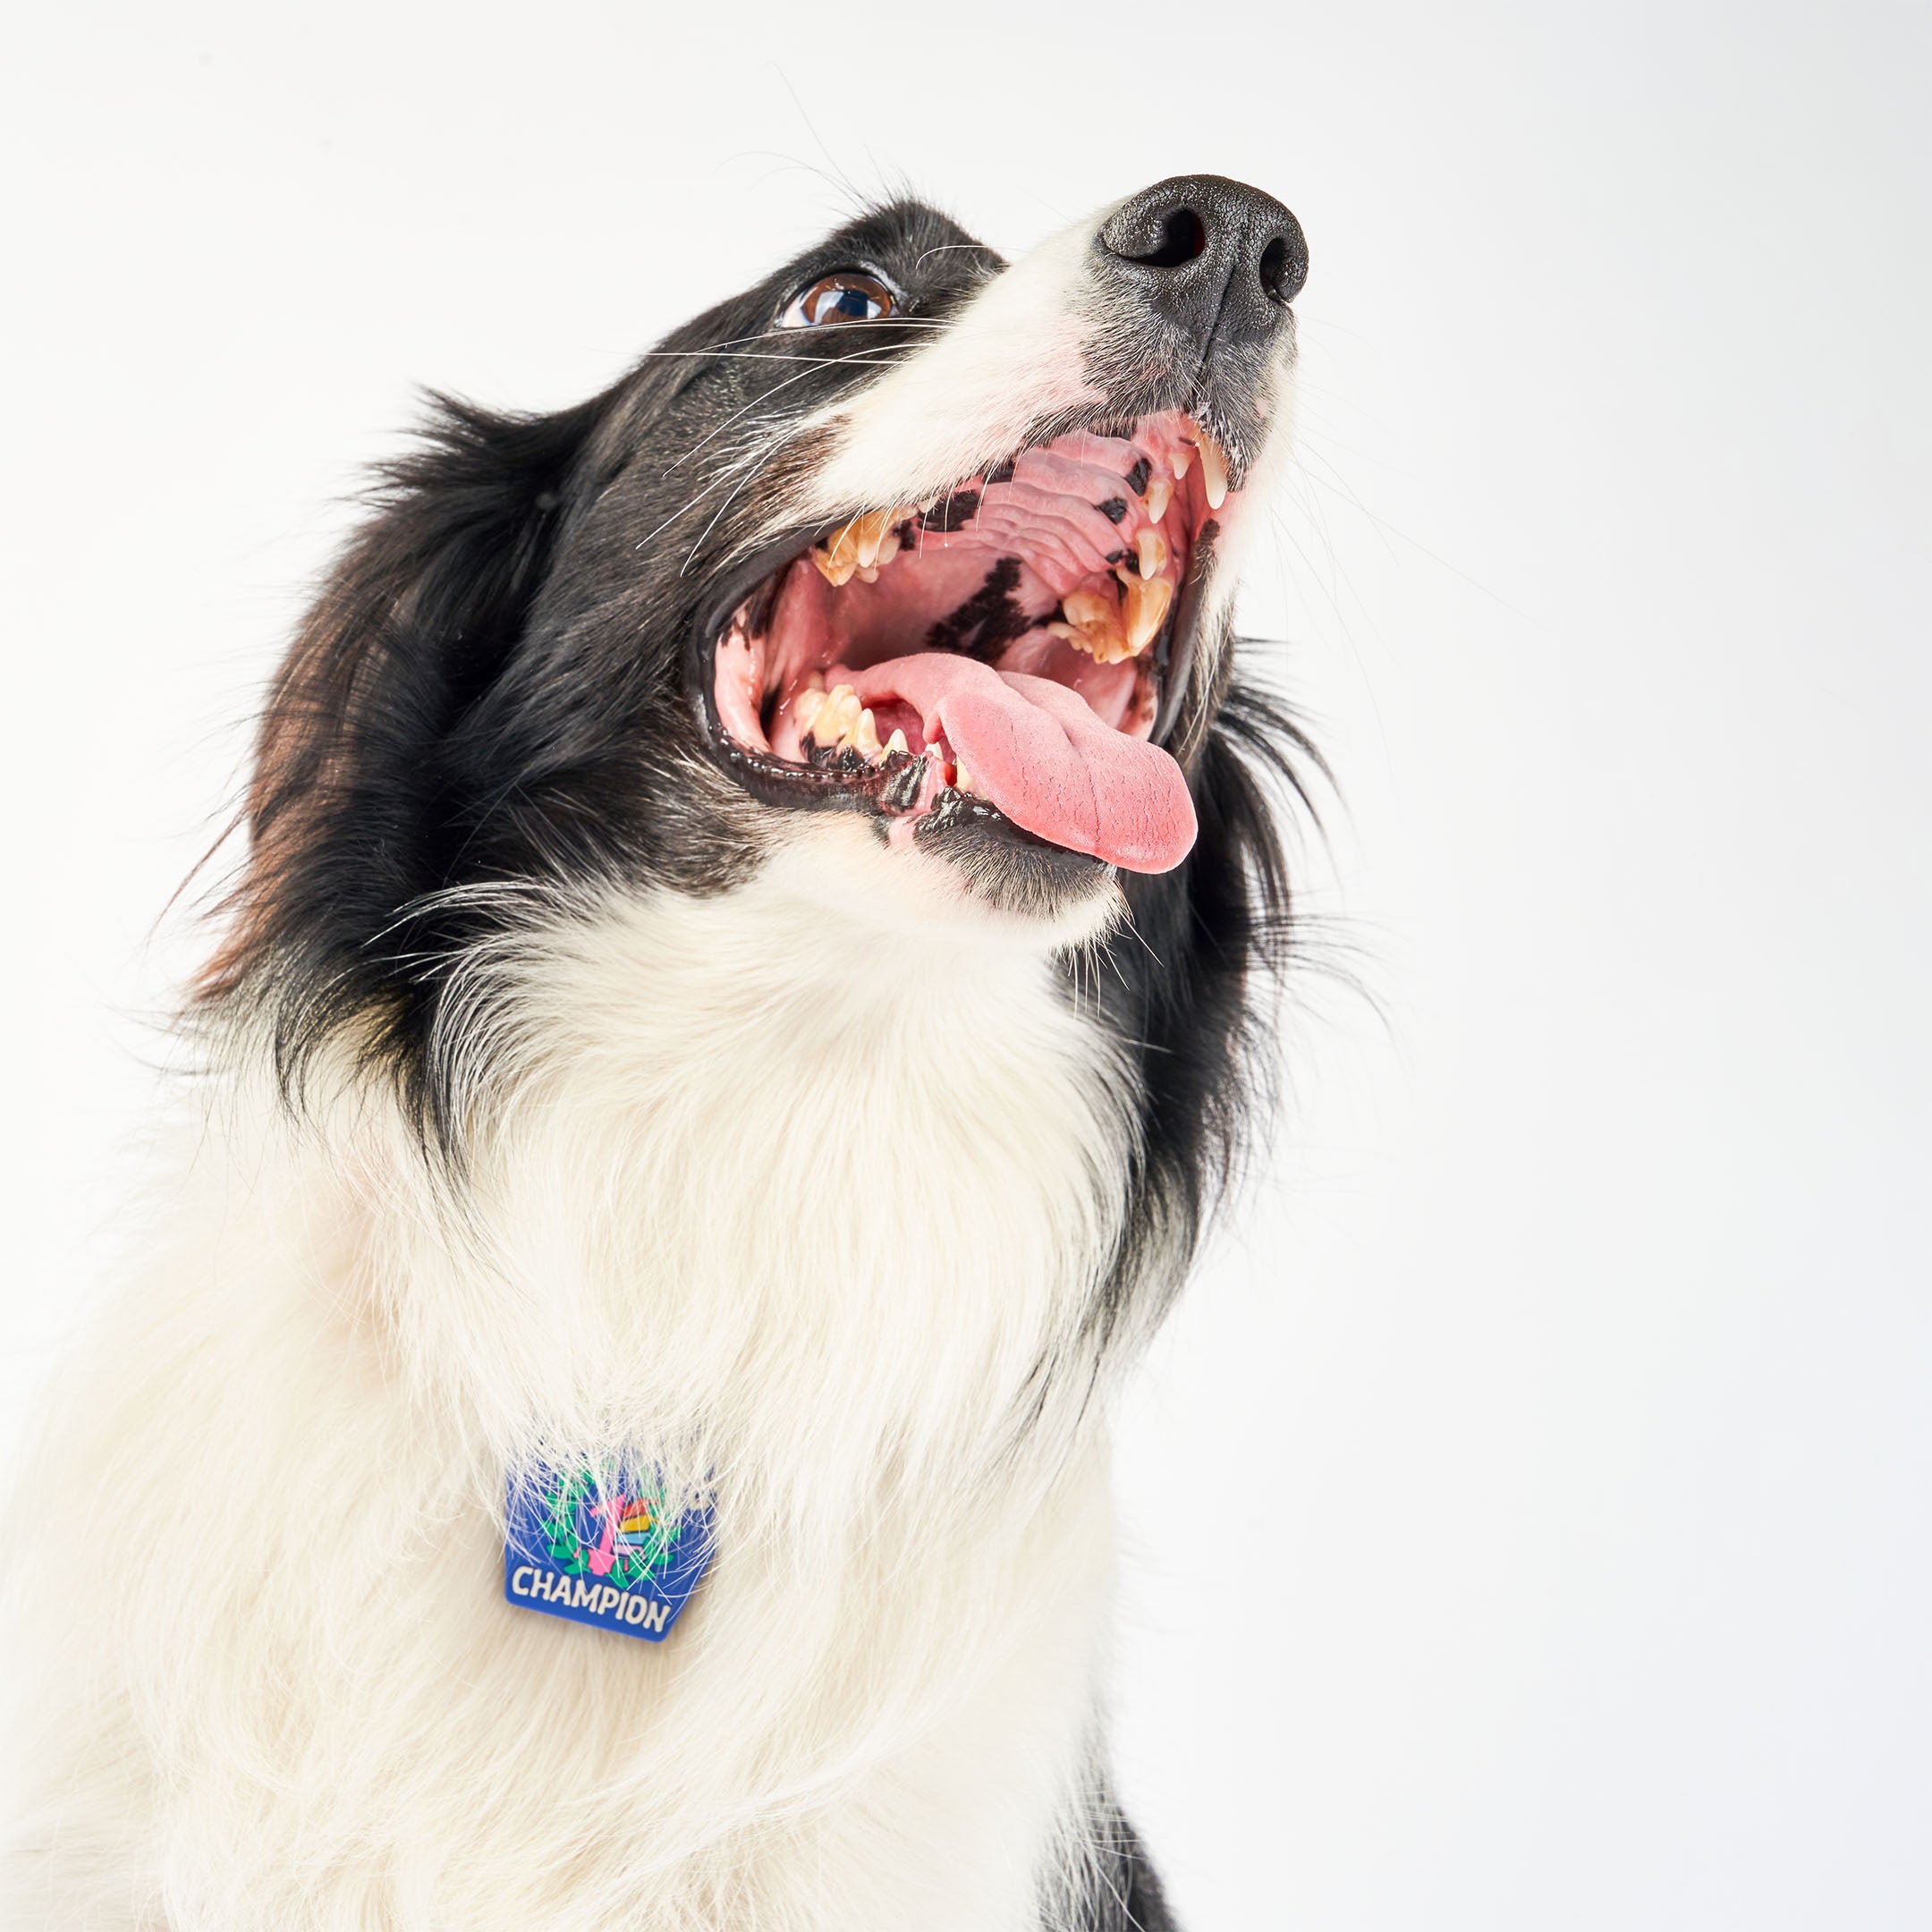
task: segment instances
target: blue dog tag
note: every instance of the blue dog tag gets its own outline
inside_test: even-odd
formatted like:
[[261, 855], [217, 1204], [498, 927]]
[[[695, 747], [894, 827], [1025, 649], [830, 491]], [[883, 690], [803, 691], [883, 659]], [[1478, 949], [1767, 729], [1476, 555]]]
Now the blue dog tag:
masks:
[[658, 1485], [644, 1471], [614, 1465], [593, 1470], [563, 1471], [541, 1467], [512, 1475], [509, 1483], [504, 1588], [506, 1600], [513, 1606], [655, 1641], [662, 1641], [699, 1581], [710, 1559], [712, 1513], [708, 1504], [677, 1515], [667, 1511]]

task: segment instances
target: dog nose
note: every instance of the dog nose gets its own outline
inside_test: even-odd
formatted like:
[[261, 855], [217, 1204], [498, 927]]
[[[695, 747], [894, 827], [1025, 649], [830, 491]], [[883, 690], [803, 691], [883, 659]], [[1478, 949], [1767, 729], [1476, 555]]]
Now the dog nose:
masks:
[[1204, 352], [1212, 346], [1262, 343], [1277, 331], [1306, 278], [1309, 259], [1302, 229], [1293, 214], [1275, 199], [1243, 183], [1210, 174], [1171, 177], [1131, 198], [1101, 226], [1097, 243], [1117, 276], [1123, 276], [1157, 314]]

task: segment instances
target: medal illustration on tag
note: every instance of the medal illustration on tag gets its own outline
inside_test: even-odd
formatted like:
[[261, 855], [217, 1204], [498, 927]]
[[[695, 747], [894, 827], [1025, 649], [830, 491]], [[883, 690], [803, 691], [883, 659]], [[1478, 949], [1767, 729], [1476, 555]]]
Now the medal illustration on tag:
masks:
[[662, 1641], [699, 1581], [711, 1555], [712, 1513], [708, 1505], [675, 1513], [666, 1505], [660, 1487], [644, 1471], [612, 1465], [597, 1470], [557, 1470], [541, 1467], [512, 1475], [508, 1487], [504, 1589], [512, 1605], [653, 1641]]

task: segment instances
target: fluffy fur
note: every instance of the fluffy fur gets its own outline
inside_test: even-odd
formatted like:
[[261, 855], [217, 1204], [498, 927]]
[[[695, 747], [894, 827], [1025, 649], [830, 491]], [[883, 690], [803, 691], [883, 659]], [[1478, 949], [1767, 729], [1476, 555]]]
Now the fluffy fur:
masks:
[[[0, 1921], [65, 1932], [419, 1932], [449, 1928], [1012, 1932], [1166, 1924], [1157, 1885], [1106, 1785], [1105, 1678], [1113, 1544], [1106, 1436], [1110, 1392], [1173, 1296], [1250, 1116], [1257, 977], [1285, 939], [1288, 886], [1267, 781], [1293, 775], [1299, 734], [1233, 681], [1226, 532], [1171, 731], [1201, 823], [1194, 853], [1168, 875], [1124, 877], [1018, 843], [892, 847], [862, 811], [790, 809], [740, 785], [704, 738], [690, 645], [723, 587], [784, 532], [935, 488], [1077, 420], [1190, 405], [1258, 491], [1284, 415], [1292, 329], [1247, 369], [1186, 355], [1095, 267], [1102, 215], [1012, 269], [926, 208], [876, 211], [674, 336], [602, 397], [554, 418], [509, 419], [449, 403], [387, 482], [275, 682], [250, 804], [250, 857], [192, 1011], [208, 1072], [182, 1099], [180, 1176], [152, 1250], [74, 1361], [17, 1489], [5, 1643], [19, 1695]], [[717, 1555], [671, 1640], [652, 1647], [512, 1609], [497, 1589], [504, 1470], [622, 1452], [716, 1499]], [[779, 337], [771, 319], [797, 286], [851, 261], [875, 265], [906, 293], [899, 313], [833, 345]]]

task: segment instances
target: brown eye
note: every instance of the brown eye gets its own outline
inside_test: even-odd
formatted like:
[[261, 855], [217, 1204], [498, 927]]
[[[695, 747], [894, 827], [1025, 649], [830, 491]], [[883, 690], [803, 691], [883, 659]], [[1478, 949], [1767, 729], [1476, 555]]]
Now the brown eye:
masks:
[[781, 327], [813, 326], [871, 321], [891, 314], [895, 303], [892, 292], [877, 278], [860, 271], [840, 271], [821, 278], [793, 300], [779, 319]]

